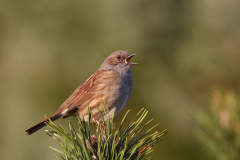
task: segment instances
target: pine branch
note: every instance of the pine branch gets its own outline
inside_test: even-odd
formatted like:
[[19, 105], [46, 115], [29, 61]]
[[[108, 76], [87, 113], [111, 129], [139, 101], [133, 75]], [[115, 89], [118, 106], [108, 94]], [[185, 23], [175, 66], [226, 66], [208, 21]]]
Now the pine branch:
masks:
[[[71, 122], [69, 124], [70, 132], [72, 133], [67, 133], [62, 127], [58, 126], [49, 119], [48, 127], [52, 130], [47, 130], [46, 133], [50, 136], [55, 139], [60, 149], [60, 150], [50, 147], [54, 152], [59, 160], [100, 160], [121, 160], [125, 159], [132, 160], [138, 160], [142, 159], [151, 152], [153, 151], [152, 147], [161, 141], [163, 135], [164, 135], [169, 131], [165, 130], [159, 133], [158, 131], [152, 131], [157, 125], [153, 126], [152, 128], [148, 129], [144, 132], [141, 131], [153, 120], [148, 121], [145, 125], [143, 122], [148, 112], [146, 109], [141, 109], [141, 110], [125, 129], [123, 129], [123, 124], [125, 119], [129, 112], [126, 113], [121, 122], [119, 126], [114, 133], [113, 129], [114, 129], [113, 119], [108, 116], [105, 122], [103, 123], [96, 124], [97, 130], [97, 135], [90, 135], [90, 127], [89, 125], [92, 115], [91, 111], [89, 109], [89, 122], [87, 123], [82, 119], [78, 119], [78, 132], [76, 132]], [[106, 108], [105, 115], [108, 111]]]
[[197, 121], [199, 125], [197, 132], [197, 136], [202, 144], [204, 151], [208, 154], [202, 154], [206, 156], [201, 158], [205, 159], [211, 159], [230, 160], [228, 159], [235, 160], [239, 160], [240, 158], [240, 102], [240, 98], [236, 96], [233, 92], [222, 92], [216, 89], [211, 96], [210, 103], [209, 107], [205, 110], [199, 111], [197, 115]]

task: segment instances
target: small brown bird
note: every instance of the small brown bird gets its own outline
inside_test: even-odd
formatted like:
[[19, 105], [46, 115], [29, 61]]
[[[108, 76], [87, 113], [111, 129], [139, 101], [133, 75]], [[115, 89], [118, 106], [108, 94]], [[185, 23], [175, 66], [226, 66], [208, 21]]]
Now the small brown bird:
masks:
[[[131, 71], [131, 66], [138, 63], [129, 62], [131, 58], [137, 54], [130, 54], [125, 51], [117, 51], [110, 54], [104, 61], [98, 70], [76, 89], [63, 103], [53, 114], [49, 115], [49, 118], [53, 121], [59, 118], [65, 118], [71, 116], [79, 116], [81, 119], [83, 114], [85, 121], [88, 121], [88, 106], [90, 107], [94, 116], [97, 121], [101, 119], [101, 113], [104, 117], [108, 116], [104, 114], [104, 112], [101, 103], [101, 101], [105, 102], [109, 110], [110, 117], [112, 117], [115, 108], [115, 112], [114, 116], [118, 114], [124, 107], [128, 101], [132, 90], [132, 84], [133, 86]], [[48, 119], [46, 118], [41, 121], [25, 131], [29, 135], [37, 131], [46, 125], [45, 123]], [[92, 119], [91, 122], [95, 122]]]

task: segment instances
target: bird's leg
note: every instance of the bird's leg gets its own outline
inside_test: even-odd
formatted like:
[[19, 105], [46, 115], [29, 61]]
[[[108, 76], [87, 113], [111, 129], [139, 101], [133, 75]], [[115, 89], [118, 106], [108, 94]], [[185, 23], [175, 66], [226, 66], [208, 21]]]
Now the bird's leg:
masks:
[[[99, 125], [100, 125], [99, 130], [100, 128], [100, 132], [103, 128], [104, 122], [100, 123], [99, 121], [92, 117], [92, 121], [93, 120], [96, 127]], [[98, 131], [98, 129], [96, 129], [96, 134]]]
[[[101, 132], [103, 130], [103, 134], [105, 134], [105, 130], [102, 129], [104, 128], [104, 123], [106, 124], [108, 122], [103, 122], [100, 123], [99, 121], [92, 117], [92, 121], [93, 120], [96, 127], [99, 125], [101, 126], [99, 128]], [[115, 117], [112, 122], [110, 119], [110, 123], [114, 124], [113, 125], [113, 130], [115, 127]], [[98, 131], [98, 129], [96, 129], [96, 134]]]
[[97, 120], [93, 117], [90, 118], [94, 121], [94, 123], [97, 128], [97, 124], [99, 124], [99, 121]]

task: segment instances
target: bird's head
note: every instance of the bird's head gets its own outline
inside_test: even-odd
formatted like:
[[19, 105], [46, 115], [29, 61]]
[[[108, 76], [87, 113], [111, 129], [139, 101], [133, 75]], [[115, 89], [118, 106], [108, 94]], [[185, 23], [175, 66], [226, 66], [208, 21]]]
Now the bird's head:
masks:
[[125, 72], [131, 69], [132, 65], [137, 65], [137, 63], [130, 62], [130, 59], [137, 54], [129, 54], [128, 52], [119, 50], [121, 51], [116, 51], [107, 56], [105, 60], [101, 66], [100, 65], [100, 69], [113, 69], [119, 72], [120, 73]]

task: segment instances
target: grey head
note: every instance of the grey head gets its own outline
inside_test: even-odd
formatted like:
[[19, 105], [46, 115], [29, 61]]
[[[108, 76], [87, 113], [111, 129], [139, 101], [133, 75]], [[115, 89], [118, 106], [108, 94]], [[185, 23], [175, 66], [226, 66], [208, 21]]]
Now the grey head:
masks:
[[125, 74], [131, 70], [132, 65], [136, 65], [138, 63], [134, 63], [130, 62], [130, 59], [137, 54], [129, 54], [128, 52], [119, 50], [120, 51], [116, 51], [107, 56], [103, 63], [102, 64], [99, 69], [102, 70], [108, 70], [112, 69], [115, 70], [121, 75]]

